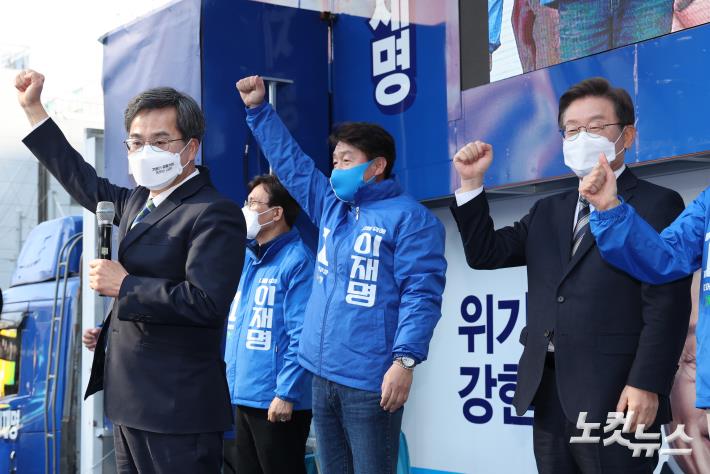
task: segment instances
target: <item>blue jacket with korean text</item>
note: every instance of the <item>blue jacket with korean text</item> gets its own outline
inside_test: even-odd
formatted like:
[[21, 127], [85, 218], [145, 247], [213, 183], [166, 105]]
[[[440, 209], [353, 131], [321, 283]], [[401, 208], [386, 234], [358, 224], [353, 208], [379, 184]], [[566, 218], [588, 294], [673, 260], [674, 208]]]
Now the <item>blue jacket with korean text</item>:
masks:
[[247, 122], [266, 157], [281, 181], [320, 231], [313, 286], [306, 311], [299, 353], [300, 364], [313, 373], [331, 381], [358, 389], [379, 393], [383, 378], [395, 354], [408, 354], [420, 362], [426, 359], [430, 340], [441, 313], [441, 304], [447, 264], [444, 255], [445, 232], [442, 223], [424, 207], [405, 193], [393, 178], [362, 186], [351, 205], [336, 198], [328, 179], [299, 147], [269, 104], [247, 110]]
[[710, 408], [710, 328], [708, 320], [710, 316], [710, 263], [708, 259], [710, 240], [710, 188], [706, 188], [670, 225], [659, 234], [637, 214], [633, 207], [626, 203], [604, 212], [594, 211], [590, 218], [590, 225], [600, 251], [605, 260], [638, 279], [653, 284], [660, 284], [679, 279], [702, 268], [700, 287], [698, 318], [696, 330], [697, 347], [696, 404], [697, 408]]
[[275, 396], [294, 404], [294, 410], [311, 409], [311, 375], [298, 364], [297, 355], [302, 328], [304, 312], [311, 288], [313, 273], [313, 256], [295, 229], [277, 237], [259, 249], [255, 241], [250, 241], [238, 289], [229, 313], [225, 351], [226, 372], [232, 404], [267, 409]]

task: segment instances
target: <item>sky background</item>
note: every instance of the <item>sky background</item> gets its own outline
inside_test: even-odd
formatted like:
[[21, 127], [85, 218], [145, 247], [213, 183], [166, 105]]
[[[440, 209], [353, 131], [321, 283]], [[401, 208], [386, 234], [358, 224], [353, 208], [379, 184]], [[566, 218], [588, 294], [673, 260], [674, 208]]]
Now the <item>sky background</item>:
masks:
[[[21, 47], [30, 48], [30, 67], [45, 74], [46, 80], [44, 99], [49, 100], [58, 96], [66, 96], [81, 88], [95, 92], [100, 87], [102, 56], [102, 47], [98, 37], [130, 21], [170, 2], [166, 0], [25, 0], [21, 2], [0, 0], [0, 52]], [[15, 94], [12, 84], [0, 85], [0, 97]], [[0, 110], [0, 119], [4, 119], [2, 110]]]

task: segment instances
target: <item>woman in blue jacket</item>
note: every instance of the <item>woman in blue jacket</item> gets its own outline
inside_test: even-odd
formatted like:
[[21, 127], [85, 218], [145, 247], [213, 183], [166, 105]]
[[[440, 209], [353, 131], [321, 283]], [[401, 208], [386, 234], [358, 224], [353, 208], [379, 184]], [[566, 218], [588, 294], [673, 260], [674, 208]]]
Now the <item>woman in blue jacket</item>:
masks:
[[314, 257], [292, 227], [300, 208], [274, 175], [262, 175], [250, 182], [248, 199], [243, 209], [247, 226], [248, 249], [240, 282], [229, 316], [225, 354], [228, 380], [232, 403], [236, 406], [236, 470], [240, 473], [305, 473], [305, 446], [311, 423], [311, 375], [296, 361], [305, 308], [312, 285]]
[[710, 268], [708, 258], [710, 239], [710, 188], [706, 188], [671, 224], [659, 234], [635, 212], [634, 208], [617, 197], [616, 180], [605, 159], [600, 159], [599, 163], [580, 185], [580, 191], [596, 209], [590, 216], [590, 225], [600, 251], [605, 260], [640, 280], [653, 284], [660, 284], [679, 279], [702, 269], [699, 302], [699, 315], [696, 329], [697, 349], [696, 408], [710, 408], [710, 360], [705, 361], [710, 355], [710, 328], [707, 323], [710, 312]]

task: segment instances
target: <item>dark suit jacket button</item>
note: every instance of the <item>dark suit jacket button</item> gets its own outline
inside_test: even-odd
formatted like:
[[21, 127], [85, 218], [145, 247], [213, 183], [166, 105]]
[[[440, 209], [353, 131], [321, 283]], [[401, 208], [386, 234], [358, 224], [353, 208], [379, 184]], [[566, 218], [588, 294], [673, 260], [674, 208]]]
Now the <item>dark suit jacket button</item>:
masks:
[[565, 300], [564, 296], [558, 296], [557, 298], [557, 302], [559, 303], [563, 303]]

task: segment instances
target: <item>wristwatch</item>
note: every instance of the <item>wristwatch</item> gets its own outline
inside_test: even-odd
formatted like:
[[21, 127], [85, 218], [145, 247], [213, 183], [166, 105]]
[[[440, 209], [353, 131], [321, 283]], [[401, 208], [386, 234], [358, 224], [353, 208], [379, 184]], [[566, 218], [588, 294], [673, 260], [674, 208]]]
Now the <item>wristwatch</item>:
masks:
[[413, 370], [416, 364], [416, 360], [412, 357], [407, 355], [399, 355], [399, 354], [394, 357], [394, 362], [396, 362], [405, 369], [409, 370]]

